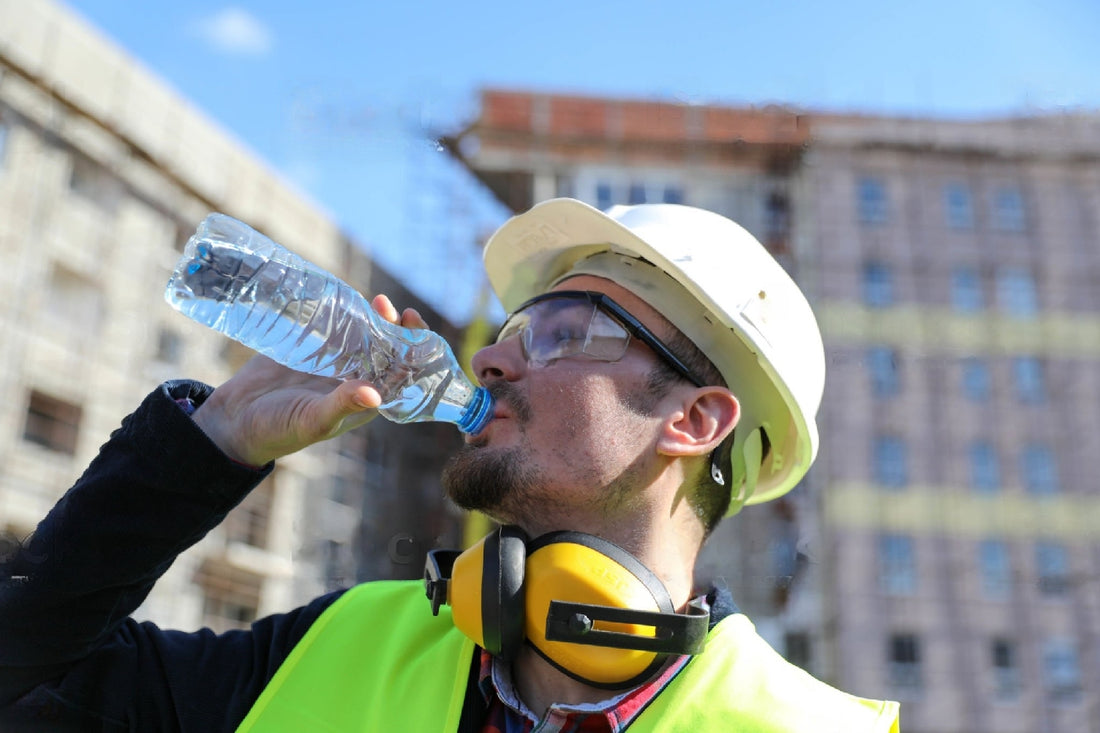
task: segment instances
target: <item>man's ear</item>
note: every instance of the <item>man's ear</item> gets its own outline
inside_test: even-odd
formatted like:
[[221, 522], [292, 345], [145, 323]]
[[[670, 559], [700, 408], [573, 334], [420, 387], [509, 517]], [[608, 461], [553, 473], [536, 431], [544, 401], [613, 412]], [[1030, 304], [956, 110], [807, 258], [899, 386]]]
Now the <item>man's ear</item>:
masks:
[[669, 413], [658, 440], [657, 448], [659, 453], [672, 456], [706, 455], [716, 449], [719, 444], [735, 427], [740, 417], [740, 407], [736, 398], [729, 390], [722, 387], [711, 386], [696, 389], [685, 395], [680, 409]]

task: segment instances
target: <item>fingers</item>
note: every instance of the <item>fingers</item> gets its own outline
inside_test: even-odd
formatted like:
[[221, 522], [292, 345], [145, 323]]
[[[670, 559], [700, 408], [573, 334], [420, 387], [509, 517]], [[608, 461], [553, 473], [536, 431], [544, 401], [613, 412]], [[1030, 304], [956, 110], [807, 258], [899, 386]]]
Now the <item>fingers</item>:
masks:
[[372, 299], [371, 304], [374, 310], [385, 319], [393, 323], [398, 322], [398, 313], [395, 307], [388, 297], [382, 294], [378, 294]]
[[[195, 414], [199, 425], [227, 455], [243, 463], [258, 466], [318, 441], [339, 435], [372, 419], [382, 401], [379, 392], [367, 382], [351, 380], [345, 382], [302, 373], [286, 368], [265, 357], [256, 356], [220, 387]], [[410, 328], [428, 328], [416, 309], [407, 309], [399, 313], [387, 296], [379, 294], [372, 299], [371, 306], [383, 319]]]
[[371, 301], [372, 308], [385, 319], [393, 323], [399, 323], [406, 328], [419, 329], [425, 329], [430, 328], [415, 308], [406, 308], [400, 315], [400, 319], [396, 308], [387, 296], [378, 293]]
[[418, 329], [429, 329], [428, 325], [421, 316], [418, 311], [412, 308], [406, 308], [402, 314], [401, 325], [407, 328]]

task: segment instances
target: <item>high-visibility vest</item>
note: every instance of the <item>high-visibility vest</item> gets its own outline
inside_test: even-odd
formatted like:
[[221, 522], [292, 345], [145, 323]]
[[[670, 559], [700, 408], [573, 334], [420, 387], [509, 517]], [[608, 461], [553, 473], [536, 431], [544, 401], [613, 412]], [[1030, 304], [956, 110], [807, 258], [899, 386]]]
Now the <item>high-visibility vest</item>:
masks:
[[[453, 733], [459, 724], [475, 645], [453, 626], [447, 606], [433, 617], [421, 583], [414, 581], [382, 581], [363, 584], [348, 591], [320, 616], [282, 664], [240, 726], [237, 733], [388, 733], [400, 731]], [[695, 656], [629, 727], [630, 732], [733, 731], [740, 733], [810, 732], [815, 733], [898, 733], [898, 703], [862, 699], [832, 688], [785, 661], [756, 632], [747, 617], [737, 613], [720, 621], [708, 636], [705, 652]]]

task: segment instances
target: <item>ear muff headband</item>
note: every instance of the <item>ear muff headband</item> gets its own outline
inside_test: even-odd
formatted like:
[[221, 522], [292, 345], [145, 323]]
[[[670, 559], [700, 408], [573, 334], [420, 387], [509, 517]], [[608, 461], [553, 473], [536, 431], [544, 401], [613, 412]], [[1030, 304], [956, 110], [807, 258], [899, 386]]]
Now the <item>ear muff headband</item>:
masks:
[[522, 645], [524, 629], [525, 609], [524, 587], [526, 550], [525, 545], [526, 536], [518, 527], [506, 526], [487, 536], [484, 542], [481, 606], [482, 627], [484, 638], [484, 648], [506, 660], [513, 659]]

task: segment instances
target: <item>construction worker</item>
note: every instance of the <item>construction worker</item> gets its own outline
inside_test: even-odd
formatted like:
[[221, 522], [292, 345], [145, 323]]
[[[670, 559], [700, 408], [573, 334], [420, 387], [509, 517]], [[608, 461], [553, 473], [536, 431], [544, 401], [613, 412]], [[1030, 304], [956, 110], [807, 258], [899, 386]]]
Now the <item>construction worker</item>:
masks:
[[[677, 205], [616, 206], [606, 214], [573, 199], [547, 201], [505, 223], [488, 242], [483, 255], [490, 282], [509, 314], [496, 342], [474, 355], [472, 369], [496, 400], [493, 420], [452, 458], [442, 478], [447, 494], [462, 507], [488, 513], [501, 526], [465, 552], [431, 552], [424, 582], [377, 581], [325, 596], [295, 611], [261, 619], [247, 633], [172, 632], [128, 618], [178, 554], [197, 541], [272, 470], [273, 460], [372, 418], [380, 397], [369, 384], [308, 377], [257, 356], [217, 390], [192, 381], [168, 382], [153, 392], [111, 437], [86, 472], [0, 572], [0, 725], [1, 730], [360, 731], [897, 731], [898, 705], [839, 692], [786, 662], [759, 637], [724, 589], [695, 589], [692, 568], [705, 540], [721, 517], [788, 492], [807, 471], [819, 447], [815, 421], [824, 381], [824, 348], [811, 309], [795, 284], [759, 243], [735, 223], [708, 211]], [[373, 307], [391, 321], [422, 328], [419, 316], [376, 296]]]

